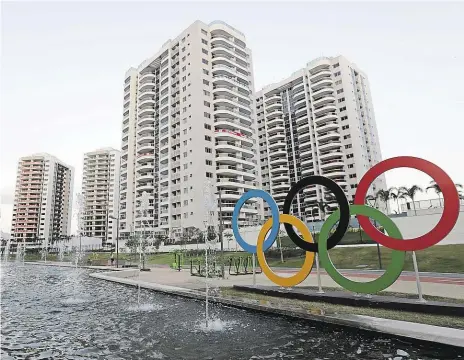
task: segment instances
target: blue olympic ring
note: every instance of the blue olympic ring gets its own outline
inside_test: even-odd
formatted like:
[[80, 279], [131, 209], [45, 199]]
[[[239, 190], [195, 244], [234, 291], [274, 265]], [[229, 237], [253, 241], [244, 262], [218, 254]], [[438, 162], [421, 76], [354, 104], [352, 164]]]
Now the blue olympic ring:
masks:
[[262, 198], [270, 206], [273, 221], [271, 231], [268, 237], [263, 244], [263, 251], [265, 251], [271, 247], [278, 235], [280, 226], [279, 221], [279, 209], [276, 203], [270, 194], [264, 190], [256, 189], [245, 192], [238, 201], [234, 209], [232, 217], [232, 227], [233, 233], [238, 244], [246, 251], [255, 255], [257, 251], [256, 245], [252, 245], [246, 242], [240, 235], [238, 227], [238, 220], [240, 211], [245, 202], [251, 198]]

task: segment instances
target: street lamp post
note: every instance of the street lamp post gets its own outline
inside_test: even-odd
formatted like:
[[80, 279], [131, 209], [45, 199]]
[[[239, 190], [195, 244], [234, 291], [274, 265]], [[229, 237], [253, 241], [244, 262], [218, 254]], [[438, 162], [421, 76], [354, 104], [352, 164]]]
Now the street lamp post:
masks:
[[117, 229], [116, 232], [116, 243], [117, 241], [116, 250], [116, 266], [118, 269], [118, 264], [119, 246], [119, 217], [117, 217], [117, 218], [111, 215], [109, 217], [114, 220], [116, 220]]
[[221, 254], [221, 270], [223, 280], [225, 278], [224, 259], [224, 255], [223, 236], [223, 230], [222, 211], [222, 204], [221, 191], [217, 191], [219, 192], [215, 193], [219, 195], [219, 235]]

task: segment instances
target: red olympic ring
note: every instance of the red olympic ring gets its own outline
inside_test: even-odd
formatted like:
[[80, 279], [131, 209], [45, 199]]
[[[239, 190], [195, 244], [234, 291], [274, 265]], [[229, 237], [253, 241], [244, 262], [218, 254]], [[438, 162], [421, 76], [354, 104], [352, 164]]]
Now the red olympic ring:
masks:
[[459, 214], [459, 197], [455, 185], [449, 176], [438, 166], [426, 160], [419, 158], [407, 156], [391, 158], [380, 162], [367, 171], [359, 183], [355, 195], [354, 204], [359, 205], [364, 205], [366, 194], [372, 182], [381, 174], [389, 170], [402, 167], [413, 168], [423, 172], [431, 176], [440, 187], [444, 200], [444, 209], [440, 220], [434, 228], [426, 234], [413, 239], [397, 239], [387, 236], [376, 229], [372, 224], [367, 217], [359, 215], [357, 217], [360, 225], [369, 236], [375, 241], [382, 245], [394, 250], [409, 251], [421, 250], [436, 244], [446, 237], [456, 224]]

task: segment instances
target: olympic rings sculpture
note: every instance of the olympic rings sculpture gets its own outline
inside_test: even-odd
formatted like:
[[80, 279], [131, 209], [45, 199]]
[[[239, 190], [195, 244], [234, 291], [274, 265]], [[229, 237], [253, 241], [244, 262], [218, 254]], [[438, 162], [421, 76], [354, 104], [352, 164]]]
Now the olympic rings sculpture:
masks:
[[[459, 214], [459, 195], [451, 178], [438, 166], [421, 158], [405, 156], [383, 160], [368, 170], [358, 184], [354, 199], [354, 205], [350, 205], [342, 189], [332, 180], [323, 176], [311, 176], [303, 178], [291, 188], [284, 201], [283, 214], [279, 214], [279, 208], [270, 194], [262, 190], [254, 189], [244, 193], [235, 206], [232, 218], [232, 230], [238, 244], [247, 252], [256, 254], [263, 273], [278, 286], [289, 287], [294, 286], [304, 281], [311, 272], [317, 251], [322, 265], [330, 277], [343, 288], [358, 293], [375, 293], [386, 289], [396, 281], [402, 272], [406, 251], [413, 251], [425, 249], [436, 244], [445, 238], [456, 224]], [[401, 167], [415, 168], [431, 176], [441, 189], [444, 200], [443, 214], [435, 227], [426, 234], [413, 239], [404, 239], [396, 224], [386, 215], [374, 208], [364, 204], [369, 187], [378, 176], [387, 171]], [[350, 219], [352, 215], [357, 215], [360, 226], [373, 240], [386, 247], [392, 249], [391, 261], [385, 272], [377, 279], [367, 282], [352, 281], [341, 274], [332, 263], [328, 251], [340, 242], [348, 229]], [[298, 192], [310, 185], [322, 185], [331, 190], [340, 207], [326, 219], [319, 234], [319, 242], [315, 243], [309, 230], [301, 220], [290, 214], [291, 203]], [[297, 246], [306, 251], [303, 267], [291, 277], [282, 277], [273, 272], [267, 263], [264, 252], [272, 246], [279, 233], [280, 223], [283, 223], [288, 236]], [[248, 243], [240, 235], [238, 221], [241, 208], [250, 198], [262, 198], [270, 207], [272, 216], [264, 224], [259, 233], [256, 246]], [[381, 232], [372, 224], [369, 218], [376, 220], [385, 230], [388, 235]], [[331, 229], [338, 222], [336, 229], [331, 235]], [[293, 226], [301, 233], [301, 237], [294, 231]]]

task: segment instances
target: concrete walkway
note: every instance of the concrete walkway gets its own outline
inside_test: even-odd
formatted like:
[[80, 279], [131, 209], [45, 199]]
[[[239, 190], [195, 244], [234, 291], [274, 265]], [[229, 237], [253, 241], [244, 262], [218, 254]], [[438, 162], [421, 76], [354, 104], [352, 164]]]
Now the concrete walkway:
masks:
[[[173, 285], [193, 289], [203, 289], [205, 286], [205, 278], [201, 277], [191, 276], [188, 269], [177, 271], [164, 267], [152, 268], [150, 272], [140, 272], [140, 278], [142, 281], [168, 285]], [[464, 299], [464, 284], [451, 282], [431, 282], [423, 281], [421, 284], [424, 296], [444, 296], [459, 299]], [[234, 276], [226, 274], [226, 280], [216, 278], [207, 280], [212, 286], [231, 287], [234, 285], [253, 285], [253, 275], [242, 275]], [[407, 280], [398, 280], [392, 285], [385, 291], [409, 294], [417, 294], [417, 289], [415, 281], [411, 281], [408, 276]], [[321, 272], [321, 282], [323, 287], [339, 289], [341, 287], [330, 278], [325, 272]], [[370, 281], [379, 274], [374, 273], [368, 276], [357, 274], [350, 276], [349, 272], [346, 273], [352, 280], [362, 282]], [[317, 276], [314, 270], [300, 286], [318, 286]], [[269, 286], [274, 285], [264, 274], [256, 274], [256, 285], [265, 285]], [[283, 272], [276, 271], [279, 275], [289, 277], [291, 274], [287, 268]]]

